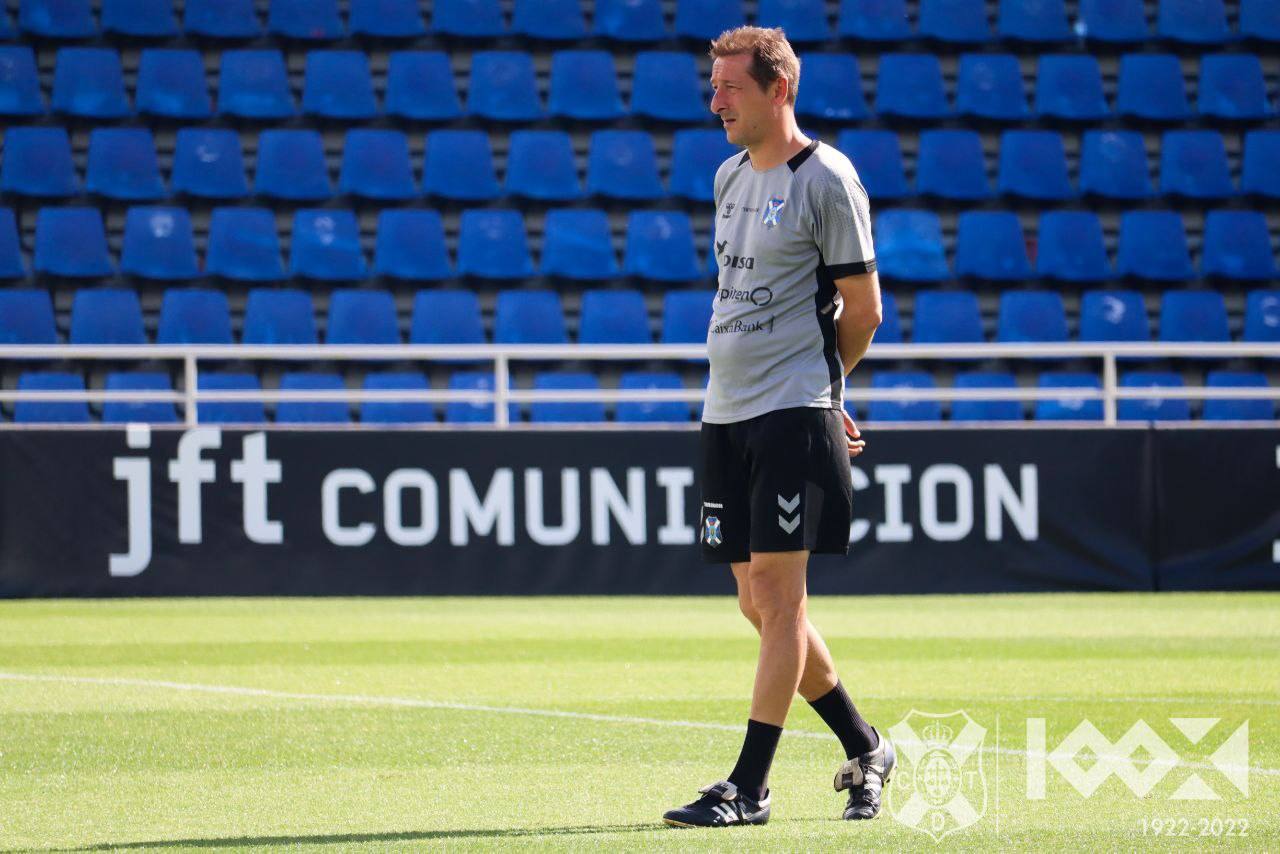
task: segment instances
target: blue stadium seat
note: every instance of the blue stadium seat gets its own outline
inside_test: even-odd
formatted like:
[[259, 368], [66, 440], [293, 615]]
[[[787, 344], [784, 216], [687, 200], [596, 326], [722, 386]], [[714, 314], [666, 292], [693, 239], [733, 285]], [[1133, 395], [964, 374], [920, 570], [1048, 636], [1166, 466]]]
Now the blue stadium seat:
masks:
[[203, 59], [197, 50], [148, 48], [142, 51], [139, 65], [136, 94], [137, 109], [139, 113], [170, 118], [193, 119], [206, 119], [213, 115], [213, 106], [204, 75]]
[[1162, 195], [1174, 195], [1197, 199], [1220, 199], [1232, 196], [1236, 192], [1231, 180], [1226, 150], [1221, 134], [1211, 130], [1175, 130], [1164, 133], [1161, 146], [1160, 191]]
[[[1202, 416], [1204, 420], [1224, 421], [1237, 420], [1271, 420], [1275, 418], [1275, 400], [1226, 399], [1205, 400]], [[1268, 388], [1269, 384], [1265, 375], [1261, 373], [1237, 371], [1209, 371], [1206, 380], [1206, 385], [1211, 388]]]
[[1037, 0], [1033, 3], [1026, 0], [1000, 0], [996, 29], [998, 37], [1034, 43], [1063, 42], [1073, 38], [1073, 33], [1069, 25], [1063, 0]]
[[613, 251], [607, 214], [602, 210], [561, 208], [548, 210], [545, 221], [541, 271], [544, 276], [556, 276], [574, 279], [601, 280], [615, 278], [620, 271]]
[[1198, 107], [1200, 115], [1229, 120], [1262, 120], [1274, 114], [1267, 95], [1263, 71], [1258, 56], [1251, 54], [1208, 54], [1201, 57], [1198, 91]]
[[269, 33], [291, 39], [310, 41], [341, 39], [345, 34], [339, 14], [337, 0], [270, 0], [267, 27]]
[[901, 320], [896, 299], [890, 291], [884, 290], [881, 295], [882, 321], [876, 330], [874, 340], [883, 344], [900, 344], [904, 342], [901, 326]]
[[618, 86], [613, 55], [607, 51], [561, 50], [552, 54], [549, 100], [549, 113], [553, 116], [581, 120], [612, 120], [622, 117], [625, 113]]
[[1034, 111], [1037, 116], [1070, 121], [1097, 122], [1109, 117], [1110, 113], [1104, 92], [1100, 68], [1097, 58], [1086, 54], [1052, 54], [1039, 57]]
[[262, 27], [255, 13], [253, 0], [185, 0], [184, 29], [190, 34], [214, 38], [235, 39], [250, 39], [261, 35]]
[[294, 214], [289, 267], [290, 275], [322, 280], [359, 280], [368, 274], [359, 239], [359, 226], [353, 211], [341, 209], [298, 209]]
[[837, 143], [837, 148], [850, 159], [870, 197], [877, 200], [898, 199], [913, 194], [907, 183], [898, 134], [887, 130], [871, 130], [847, 129], [841, 131]]
[[840, 36], [874, 42], [893, 42], [909, 40], [913, 35], [907, 12], [905, 0], [841, 0], [837, 30]]
[[931, 211], [910, 209], [890, 209], [881, 212], [874, 222], [874, 240], [877, 251], [878, 270], [887, 278], [914, 281], [940, 281], [950, 276], [944, 251], [940, 222], [937, 214]]
[[1194, 290], [1171, 290], [1164, 293], [1161, 302], [1160, 325], [1160, 341], [1165, 342], [1225, 342], [1230, 340], [1227, 315], [1222, 294], [1216, 291]]
[[[360, 420], [365, 423], [386, 424], [407, 424], [437, 421], [436, 404], [425, 401], [407, 401], [363, 401], [360, 407]], [[370, 373], [365, 376], [363, 388], [367, 391], [426, 391], [430, 387], [424, 375], [415, 371], [406, 372]]]
[[1066, 201], [1076, 195], [1069, 178], [1065, 150], [1062, 136], [1054, 131], [1036, 130], [1013, 130], [1002, 133], [997, 180], [997, 189], [1000, 194], [1045, 201]]
[[318, 343], [311, 296], [304, 291], [292, 289], [274, 289], [254, 288], [248, 292], [242, 329], [242, 344], [314, 344]]
[[462, 115], [462, 106], [455, 86], [448, 55], [441, 51], [397, 51], [390, 54], [386, 88], [385, 112], [389, 115], [413, 120], [439, 121], [457, 118]]
[[451, 199], [474, 201], [485, 201], [497, 198], [500, 193], [492, 158], [489, 136], [486, 132], [477, 130], [436, 130], [427, 135], [423, 187], [425, 193]]
[[70, 141], [66, 129], [59, 127], [10, 127], [4, 131], [3, 165], [0, 169], [0, 190], [18, 195], [41, 197], [62, 197], [74, 195], [79, 190], [72, 159]]
[[921, 36], [949, 43], [979, 43], [989, 41], [991, 34], [983, 0], [920, 0], [918, 31]]
[[1001, 121], [1019, 121], [1028, 117], [1029, 113], [1018, 58], [1011, 54], [983, 54], [967, 53], [960, 56], [956, 108], [957, 114]]
[[516, 130], [511, 133], [505, 187], [505, 194], [549, 201], [570, 201], [581, 197], [582, 191], [580, 186], [570, 137], [566, 132], [558, 130]]
[[[492, 403], [476, 403], [460, 401], [446, 403], [444, 411], [444, 422], [449, 423], [492, 423], [494, 419], [494, 408]], [[493, 391], [493, 374], [488, 372], [460, 371], [453, 373], [450, 377], [448, 388], [453, 391]], [[509, 421], [519, 421], [518, 411], [514, 404], [509, 406]]]
[[103, 0], [101, 8], [101, 24], [103, 32], [120, 34], [126, 36], [152, 38], [177, 36], [179, 31], [171, 0]]
[[834, 120], [856, 120], [868, 118], [869, 112], [863, 93], [859, 68], [855, 55], [847, 53], [805, 53], [800, 58], [804, 74], [804, 85], [798, 89], [795, 110], [798, 115]]
[[1142, 42], [1149, 38], [1150, 32], [1145, 16], [1142, 0], [1080, 0], [1078, 31], [1084, 38], [1095, 41], [1122, 43]]
[[39, 115], [45, 111], [34, 53], [31, 47], [24, 45], [0, 45], [0, 115], [10, 116], [21, 115]]
[[1082, 295], [1081, 304], [1079, 338], [1081, 342], [1102, 342], [1123, 341], [1146, 342], [1151, 341], [1151, 330], [1142, 295], [1135, 291], [1119, 291], [1095, 290], [1086, 292]]
[[601, 36], [620, 41], [642, 42], [659, 41], [667, 37], [660, 0], [596, 0], [594, 17], [596, 33]]
[[249, 119], [280, 119], [294, 117], [296, 109], [289, 87], [283, 54], [278, 50], [230, 50], [222, 52], [217, 112]]
[[[628, 423], [687, 422], [690, 416], [690, 407], [688, 403], [680, 401], [643, 402], [639, 401], [620, 401], [616, 406], [615, 421]], [[618, 386], [619, 390], [683, 390], [684, 386], [679, 376], [672, 371], [650, 372], [627, 371], [621, 374]]]
[[661, 340], [663, 344], [705, 344], [713, 311], [714, 292], [708, 290], [677, 290], [667, 291], [664, 295]]
[[1099, 282], [1111, 278], [1112, 272], [1106, 253], [1101, 222], [1095, 213], [1088, 211], [1046, 211], [1040, 216], [1037, 258], [1037, 272], [1040, 276], [1066, 282]]
[[227, 294], [220, 290], [193, 288], [170, 288], [165, 290], [161, 307], [156, 339], [156, 344], [234, 344]]
[[1201, 267], [1203, 275], [1234, 279], [1263, 281], [1276, 277], [1277, 271], [1265, 213], [1256, 211], [1214, 210], [1207, 213], [1204, 224]]
[[1280, 6], [1269, 0], [1241, 0], [1239, 11], [1239, 30], [1241, 37], [1269, 42], [1280, 42]]
[[532, 122], [542, 117], [543, 111], [537, 92], [533, 60], [529, 53], [518, 51], [478, 51], [472, 54], [467, 110], [472, 114], [488, 119], [512, 122]]
[[588, 155], [586, 190], [589, 195], [631, 200], [648, 200], [662, 198], [665, 194], [659, 177], [656, 153], [653, 138], [648, 132], [636, 130], [602, 130], [592, 133]]
[[150, 130], [142, 128], [96, 128], [90, 133], [86, 187], [89, 192], [116, 200], [150, 200], [164, 197], [166, 193], [161, 177], [153, 138]]
[[283, 279], [284, 273], [273, 211], [265, 208], [224, 208], [213, 208], [210, 220], [206, 265], [206, 272], [211, 275], [237, 280], [256, 281], [269, 281]]
[[406, 279], [424, 279], [435, 280], [448, 278], [453, 275], [446, 248], [442, 221], [437, 211], [421, 209], [385, 209], [379, 214], [374, 265], [375, 275]]
[[97, 288], [77, 290], [73, 298], [70, 321], [69, 344], [108, 344], [139, 345], [148, 343], [145, 335], [142, 311], [137, 292], [131, 289]]
[[955, 275], [989, 281], [1020, 281], [1032, 277], [1032, 269], [1027, 256], [1026, 241], [1016, 213], [1008, 211], [966, 211], [959, 214], [955, 262]]
[[420, 290], [415, 294], [409, 338], [411, 344], [486, 344], [478, 298], [473, 290]]
[[[1123, 398], [1117, 401], [1117, 419], [1125, 421], [1169, 421], [1190, 420], [1190, 404], [1185, 398]], [[1184, 384], [1182, 376], [1176, 372], [1158, 371], [1134, 371], [1123, 374], [1118, 385], [1122, 388], [1182, 388]]]
[[12, 208], [0, 208], [0, 279], [16, 279], [25, 277], [26, 269], [23, 259], [19, 241], [16, 219]]
[[386, 201], [411, 199], [419, 194], [414, 182], [407, 136], [400, 131], [390, 130], [352, 129], [347, 132], [344, 143], [343, 156], [338, 185], [340, 193]]
[[[950, 420], [967, 422], [978, 421], [1019, 421], [1023, 419], [1023, 411], [1022, 402], [1017, 400], [958, 400], [951, 403]], [[957, 372], [954, 381], [954, 387], [958, 389], [1017, 389], [1017, 383], [1012, 374], [1001, 372], [981, 372]]]
[[42, 288], [0, 289], [0, 344], [57, 344], [57, 336], [53, 305], [49, 292]]
[[633, 210], [628, 214], [624, 267], [625, 275], [660, 281], [690, 281], [703, 277], [698, 263], [690, 219], [685, 213], [677, 211], [651, 211]]
[[126, 95], [123, 74], [119, 54], [113, 49], [65, 47], [58, 50], [55, 67], [52, 100], [53, 111], [81, 117], [100, 119], [124, 118], [132, 112]]
[[[348, 402], [307, 400], [280, 401], [276, 406], [276, 423], [345, 423], [350, 421], [350, 410]], [[280, 391], [310, 391], [333, 392], [345, 390], [345, 384], [340, 376], [334, 373], [287, 371], [282, 374], [279, 387]]]
[[976, 293], [969, 291], [953, 291], [921, 290], [915, 296], [913, 342], [918, 344], [931, 343], [981, 343], [985, 341]]
[[1116, 271], [1118, 275], [1158, 281], [1184, 281], [1196, 277], [1192, 266], [1185, 232], [1181, 216], [1176, 212], [1164, 210], [1125, 211], [1121, 216]]
[[36, 272], [67, 277], [94, 278], [112, 275], [114, 270], [108, 251], [103, 221], [99, 210], [89, 207], [64, 207], [60, 208], [41, 208], [37, 214], [34, 267]]
[[[103, 403], [102, 418], [103, 423], [122, 423], [141, 422], [168, 424], [178, 422], [175, 406], [172, 402], [150, 401], [107, 401]], [[147, 392], [172, 392], [173, 388], [169, 375], [164, 372], [121, 371], [108, 373], [104, 386], [105, 391], [112, 392], [140, 391]]]
[[[605, 421], [605, 410], [603, 402], [548, 402], [534, 402], [530, 407], [530, 421], [542, 423], [596, 423]], [[540, 372], [535, 375], [533, 389], [542, 391], [599, 389], [599, 382], [592, 372]]]
[[325, 159], [322, 139], [318, 131], [299, 129], [267, 129], [260, 134], [254, 190], [256, 194], [271, 198], [299, 201], [327, 200], [333, 193]]
[[1230, 40], [1232, 36], [1228, 26], [1225, 7], [1222, 0], [1160, 0], [1156, 24], [1156, 33], [1159, 38], [1195, 45], [1220, 45]]
[[714, 176], [721, 163], [741, 150], [727, 141], [722, 130], [713, 129], [681, 128], [675, 131], [673, 135], [670, 180], [670, 193], [675, 196], [706, 202], [713, 201]]
[[[14, 406], [14, 421], [18, 423], [87, 423], [91, 421], [87, 402], [18, 401]], [[86, 391], [84, 378], [78, 373], [28, 371], [21, 374], [18, 381], [18, 391]]]
[[716, 38], [723, 32], [746, 24], [742, 0], [677, 0], [674, 27], [677, 36], [704, 41]]
[[1080, 173], [1080, 192], [1115, 199], [1145, 199], [1153, 195], [1146, 152], [1142, 134], [1135, 131], [1088, 130], [1083, 133]]
[[1152, 121], [1182, 122], [1192, 117], [1179, 58], [1168, 54], [1125, 54], [1120, 59], [1117, 107], [1118, 115]]
[[1280, 343], [1280, 290], [1271, 290], [1258, 289], [1249, 292], [1246, 301], [1243, 340], [1247, 342], [1261, 342]]
[[351, 0], [349, 26], [352, 35], [363, 35], [379, 38], [415, 38], [425, 35], [426, 31], [417, 0]]
[[825, 3], [821, 0], [759, 0], [757, 11], [757, 25], [761, 27], [779, 27], [784, 30], [789, 41], [794, 43], [827, 41], [832, 36], [827, 21]]
[[1001, 343], [1063, 343], [1067, 341], [1067, 327], [1065, 311], [1061, 295], [1055, 291], [1010, 290], [1002, 292], [1000, 298], [996, 340]]
[[1280, 199], [1280, 130], [1259, 130], [1247, 131], [1244, 141], [1243, 162], [1241, 185], [1244, 193]]
[[650, 344], [653, 340], [649, 330], [648, 317], [643, 294], [635, 290], [614, 290], [590, 289], [583, 292], [581, 307], [578, 342], [584, 344]]
[[875, 112], [884, 116], [895, 116], [913, 119], [942, 119], [950, 115], [939, 58], [932, 54], [915, 54], [898, 53], [881, 55], [875, 106]]
[[[267, 422], [263, 401], [209, 401], [197, 403], [198, 422], [202, 424], [257, 424]], [[200, 391], [261, 391], [261, 386], [255, 374], [208, 372], [203, 371], [198, 374], [197, 387]]]
[[[1101, 398], [1088, 398], [1072, 395], [1065, 395], [1059, 398], [1038, 400], [1035, 409], [1035, 419], [1039, 421], [1094, 421], [1103, 419], [1103, 403]], [[1040, 374], [1038, 387], [1042, 389], [1059, 389], [1074, 388], [1101, 389], [1101, 382], [1097, 376], [1089, 373], [1069, 372], [1045, 372]]]
[[522, 212], [518, 210], [471, 209], [462, 211], [458, 244], [458, 272], [463, 275], [497, 279], [516, 279], [532, 276], [534, 272]]
[[494, 326], [494, 343], [507, 344], [567, 344], [568, 340], [559, 293], [543, 290], [503, 290], [498, 293], [496, 304]]
[[554, 41], [576, 41], [586, 38], [588, 34], [580, 0], [515, 0], [512, 31], [536, 39]]
[[19, 5], [19, 28], [24, 32], [38, 36], [59, 39], [72, 39], [92, 37], [96, 34], [90, 0], [22, 0]]
[[131, 207], [126, 214], [121, 262], [121, 269], [124, 273], [149, 279], [168, 280], [190, 279], [199, 275], [191, 219], [186, 208], [168, 207]]
[[632, 114], [676, 122], [700, 122], [708, 116], [709, 103], [704, 95], [702, 82], [693, 54], [673, 51], [642, 51], [635, 55], [631, 108]]
[[306, 54], [302, 107], [304, 113], [325, 118], [348, 120], [370, 119], [378, 114], [369, 64], [365, 52], [357, 50], [313, 50]]
[[233, 199], [247, 196], [249, 190], [246, 178], [239, 132], [229, 129], [182, 128], [177, 131], [173, 161], [172, 188], [176, 192], [204, 198]]
[[0, 39], [11, 40], [15, 38], [16, 34], [16, 30], [10, 20], [7, 12], [0, 10]]
[[990, 198], [991, 192], [986, 172], [980, 136], [975, 130], [923, 130], [919, 136], [916, 189], [918, 193], [953, 200], [976, 201]]
[[433, 9], [432, 29], [437, 33], [472, 38], [494, 38], [505, 34], [505, 27], [502, 14], [498, 0], [437, 0]]
[[388, 345], [401, 343], [394, 299], [389, 291], [358, 289], [337, 289], [330, 296], [329, 312], [325, 338], [326, 344], [349, 345]]
[[[869, 405], [867, 419], [871, 421], [941, 421], [941, 404], [935, 400], [896, 401], [892, 400], [872, 400]], [[872, 375], [871, 387], [876, 390], [899, 389], [933, 389], [937, 386], [931, 373], [920, 371], [879, 370]]]

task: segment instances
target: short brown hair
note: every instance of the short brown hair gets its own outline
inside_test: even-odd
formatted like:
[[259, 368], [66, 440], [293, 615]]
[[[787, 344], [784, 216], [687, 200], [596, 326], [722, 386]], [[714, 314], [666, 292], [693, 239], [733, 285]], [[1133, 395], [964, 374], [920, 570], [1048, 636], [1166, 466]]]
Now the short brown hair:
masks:
[[712, 41], [709, 54], [713, 59], [735, 55], [750, 55], [752, 59], [748, 71], [763, 90], [777, 80], [784, 78], [789, 82], [787, 103], [794, 106], [800, 78], [800, 62], [781, 28], [765, 28], [750, 26], [744, 26], [723, 32], [720, 36]]

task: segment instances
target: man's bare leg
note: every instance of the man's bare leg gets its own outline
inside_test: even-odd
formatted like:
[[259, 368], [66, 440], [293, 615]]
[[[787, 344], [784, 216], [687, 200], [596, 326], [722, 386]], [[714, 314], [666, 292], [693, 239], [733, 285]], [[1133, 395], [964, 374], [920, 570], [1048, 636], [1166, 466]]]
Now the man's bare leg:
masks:
[[753, 554], [748, 571], [748, 584], [753, 602], [761, 620], [761, 642], [751, 707], [751, 719], [782, 728], [804, 670], [808, 645], [805, 573], [809, 554], [806, 550], [793, 552]]

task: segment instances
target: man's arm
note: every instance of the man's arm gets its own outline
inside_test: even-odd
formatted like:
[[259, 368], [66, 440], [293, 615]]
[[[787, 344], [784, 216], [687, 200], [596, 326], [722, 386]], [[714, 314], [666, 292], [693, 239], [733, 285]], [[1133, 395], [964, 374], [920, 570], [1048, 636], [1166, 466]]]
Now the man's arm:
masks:
[[845, 375], [849, 374], [865, 354], [882, 319], [880, 291], [877, 272], [872, 272], [835, 279], [835, 285], [842, 298], [842, 306], [836, 319], [837, 345]]

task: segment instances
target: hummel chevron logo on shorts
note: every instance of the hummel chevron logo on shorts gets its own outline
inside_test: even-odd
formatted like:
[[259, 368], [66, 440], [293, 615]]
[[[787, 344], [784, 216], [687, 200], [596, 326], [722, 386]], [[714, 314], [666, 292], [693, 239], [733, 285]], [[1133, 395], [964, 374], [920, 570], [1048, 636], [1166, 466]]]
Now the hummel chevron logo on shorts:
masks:
[[781, 514], [790, 514], [797, 510], [800, 499], [800, 494], [796, 493], [790, 500], [786, 500], [780, 493], [777, 497], [779, 507], [782, 512], [778, 516], [778, 523], [782, 530], [789, 534], [794, 532], [800, 521], [800, 515], [797, 511], [793, 517], [789, 518]]

